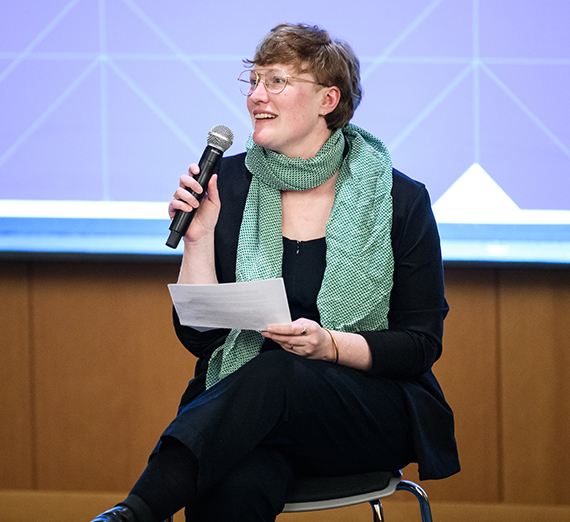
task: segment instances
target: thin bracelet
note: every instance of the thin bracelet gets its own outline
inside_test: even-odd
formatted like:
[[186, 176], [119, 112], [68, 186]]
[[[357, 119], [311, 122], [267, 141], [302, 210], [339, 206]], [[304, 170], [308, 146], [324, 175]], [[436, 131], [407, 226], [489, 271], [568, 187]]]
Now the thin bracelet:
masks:
[[333, 334], [329, 329], [325, 328], [322, 328], [326, 331], [327, 331], [330, 336], [333, 343], [334, 348], [336, 353], [334, 364], [336, 364], [338, 363], [339, 355], [338, 345], [336, 340]]

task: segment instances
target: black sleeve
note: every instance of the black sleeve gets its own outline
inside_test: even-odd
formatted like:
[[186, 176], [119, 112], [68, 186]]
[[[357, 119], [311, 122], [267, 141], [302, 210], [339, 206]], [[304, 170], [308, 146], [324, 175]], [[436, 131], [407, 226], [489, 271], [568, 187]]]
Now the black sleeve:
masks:
[[392, 228], [392, 242], [394, 254], [394, 282], [390, 300], [389, 327], [386, 331], [359, 332], [368, 341], [373, 359], [371, 374], [399, 378], [406, 378], [427, 372], [440, 356], [442, 349], [443, 321], [449, 310], [444, 295], [443, 270], [439, 236], [428, 193], [424, 186], [400, 174], [395, 172], [393, 193], [394, 217]]

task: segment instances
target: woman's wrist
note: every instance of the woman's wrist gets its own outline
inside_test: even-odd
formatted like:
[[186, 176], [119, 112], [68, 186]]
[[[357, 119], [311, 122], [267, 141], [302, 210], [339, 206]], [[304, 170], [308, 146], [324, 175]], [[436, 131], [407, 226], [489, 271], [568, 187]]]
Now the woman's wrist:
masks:
[[334, 364], [337, 364], [339, 359], [339, 353], [338, 344], [336, 339], [333, 333], [328, 329], [323, 327], [323, 329], [327, 332], [330, 337], [330, 338], [332, 345], [332, 355], [330, 359]]
[[213, 235], [211, 237], [207, 236], [195, 241], [185, 240], [183, 256], [178, 283], [181, 284], [215, 284], [218, 282], [215, 268], [215, 253], [214, 240]]
[[372, 366], [372, 354], [369, 346], [365, 338], [361, 334], [337, 331], [333, 331], [323, 328], [328, 333], [330, 348], [327, 344], [325, 359], [333, 363], [349, 367], [366, 372], [370, 370]]

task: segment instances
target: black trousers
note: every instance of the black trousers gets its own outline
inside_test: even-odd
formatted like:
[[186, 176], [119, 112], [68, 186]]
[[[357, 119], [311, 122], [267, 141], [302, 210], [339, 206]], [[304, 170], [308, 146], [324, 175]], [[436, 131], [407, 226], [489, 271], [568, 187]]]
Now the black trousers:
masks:
[[[273, 521], [283, 508], [287, 489], [296, 473], [311, 474], [343, 474], [379, 470], [397, 470], [414, 461], [408, 416], [402, 393], [397, 383], [390, 379], [368, 376], [360, 371], [323, 361], [309, 360], [281, 350], [272, 350], [263, 353], [180, 409], [176, 418], [164, 432], [163, 439], [174, 438], [188, 448], [198, 463], [195, 496], [189, 500], [186, 510], [188, 520]], [[161, 458], [159, 449], [153, 458]], [[144, 500], [144, 492], [137, 492]]]

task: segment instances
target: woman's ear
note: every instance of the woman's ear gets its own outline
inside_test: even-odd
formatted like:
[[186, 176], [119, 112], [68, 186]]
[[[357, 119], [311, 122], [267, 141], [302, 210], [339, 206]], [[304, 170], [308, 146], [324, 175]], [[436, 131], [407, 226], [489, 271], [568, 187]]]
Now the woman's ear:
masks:
[[321, 108], [321, 115], [324, 116], [334, 111], [338, 105], [340, 101], [341, 95], [340, 89], [335, 86], [327, 87], [323, 97]]

